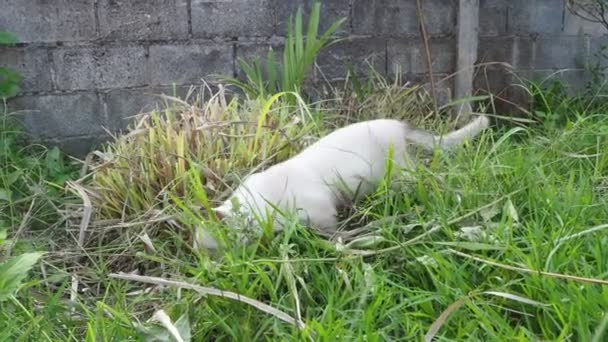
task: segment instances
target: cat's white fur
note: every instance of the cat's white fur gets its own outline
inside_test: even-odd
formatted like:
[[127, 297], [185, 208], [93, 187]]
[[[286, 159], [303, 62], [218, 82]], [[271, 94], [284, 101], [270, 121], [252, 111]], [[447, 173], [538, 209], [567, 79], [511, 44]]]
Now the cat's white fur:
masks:
[[[295, 156], [258, 173], [253, 174], [246, 178], [223, 204], [213, 210], [220, 218], [232, 218], [236, 211], [250, 219], [255, 216], [264, 221], [270, 217], [273, 221], [275, 231], [282, 230], [281, 215], [276, 212], [275, 208], [284, 213], [295, 213], [302, 223], [320, 230], [331, 232], [337, 228], [337, 208], [354, 193], [366, 195], [372, 192], [385, 175], [388, 155], [392, 148], [394, 166], [411, 170], [415, 166], [410, 145], [419, 146], [426, 150], [431, 150], [437, 147], [443, 150], [447, 150], [473, 138], [490, 125], [487, 117], [480, 116], [465, 126], [444, 136], [437, 136], [397, 120], [381, 119], [356, 123], [339, 129], [322, 138]], [[208, 232], [202, 231], [198, 238], [198, 244], [210, 250], [218, 247], [217, 242]], [[233, 209], [233, 199], [238, 200], [239, 206]]]

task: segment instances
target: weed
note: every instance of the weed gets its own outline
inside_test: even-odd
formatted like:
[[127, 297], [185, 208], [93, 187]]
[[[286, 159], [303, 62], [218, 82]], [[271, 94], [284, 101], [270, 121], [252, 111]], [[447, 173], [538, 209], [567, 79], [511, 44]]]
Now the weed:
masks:
[[222, 194], [242, 176], [252, 168], [261, 164], [267, 165], [287, 158], [303, 144], [300, 140], [308, 134], [318, 118], [303, 110], [293, 111], [282, 105], [283, 101], [279, 96], [269, 100], [250, 100], [242, 104], [235, 98], [228, 101], [223, 90], [215, 95], [202, 91], [199, 102], [209, 95], [209, 101], [191, 104], [175, 99], [168, 98], [165, 108], [141, 115], [133, 125], [131, 131], [106, 147], [104, 151], [97, 154], [102, 157], [98, 164], [91, 184], [97, 206], [101, 209], [105, 217], [126, 219], [138, 214], [163, 207], [170, 199], [170, 195], [183, 196], [187, 190], [184, 181], [191, 170], [202, 178], [208, 193], [214, 197]]
[[[15, 339], [21, 329], [19, 320], [13, 321], [14, 314], [32, 318], [31, 288], [36, 287], [39, 281], [39, 260], [44, 255], [41, 251], [66, 242], [64, 237], [65, 233], [59, 230], [64, 222], [63, 214], [59, 208], [70, 202], [71, 197], [62, 190], [66, 181], [77, 176], [77, 168], [69, 163], [64, 155], [57, 149], [48, 149], [38, 145], [29, 145], [25, 143], [24, 133], [10, 114], [3, 112], [0, 118], [0, 313], [0, 339]], [[29, 330], [40, 326], [35, 322], [33, 326], [22, 331], [25, 335], [21, 338], [28, 338]], [[46, 336], [45, 340], [51, 339], [43, 330], [39, 336]], [[37, 274], [32, 278], [27, 277], [29, 273]]]
[[[390, 172], [374, 194], [354, 205], [344, 222], [345, 231], [335, 237], [321, 237], [294, 220], [286, 223], [284, 232], [259, 236], [249, 247], [231, 243], [216, 256], [194, 248], [190, 237], [198, 226], [218, 231], [228, 243], [232, 229], [217, 221], [208, 210], [246, 174], [285, 159], [336, 127], [352, 121], [384, 115], [419, 122], [437, 119], [424, 92], [417, 87], [390, 82], [374, 74], [365, 81], [351, 77], [342, 87], [332, 85], [333, 98], [321, 104], [308, 104], [294, 92], [267, 94], [241, 103], [221, 91], [185, 101], [167, 97], [164, 107], [138, 117], [126, 135], [118, 137], [101, 150], [92, 164], [92, 177], [85, 179], [83, 195], [93, 201], [93, 220], [83, 228], [88, 237], [83, 245], [74, 242], [83, 215], [60, 190], [65, 181], [76, 177], [73, 169], [59, 152], [20, 144], [17, 132], [4, 120], [1, 141], [2, 220], [20, 246], [0, 235], [1, 247], [11, 246], [13, 258], [0, 267], [0, 307], [0, 339], [13, 341], [114, 340], [173, 340], [176, 335], [185, 340], [373, 340], [563, 340], [602, 341], [608, 320], [606, 224], [608, 217], [608, 124], [601, 96], [574, 99], [558, 87], [531, 86], [537, 105], [537, 114], [551, 123], [540, 127], [501, 129], [449, 153], [436, 153], [423, 160], [407, 179], [389, 163]], [[21, 231], [31, 233], [36, 222], [46, 231], [38, 236], [16, 236]], [[47, 252], [39, 264], [28, 254], [43, 247]]]
[[[21, 91], [19, 85], [22, 79], [21, 75], [17, 72], [9, 68], [5, 67], [0, 67], [0, 100], [4, 100], [12, 97], [16, 95]], [[14, 45], [17, 41], [16, 37], [12, 34], [4, 31], [0, 31], [0, 46], [10, 46]]]
[[[223, 79], [226, 83], [234, 85], [243, 90], [250, 98], [267, 97], [280, 92], [296, 92], [303, 94], [305, 90], [303, 87], [306, 79], [320, 51], [339, 41], [331, 38], [332, 35], [346, 19], [341, 19], [332, 24], [323, 34], [318, 35], [321, 2], [315, 1], [312, 7], [307, 27], [307, 31], [305, 35], [302, 23], [302, 11], [300, 7], [294, 17], [289, 17], [288, 30], [281, 63], [277, 62], [273, 50], [268, 51], [265, 63], [266, 70], [264, 74], [259, 58], [250, 63], [240, 58], [239, 63], [246, 76], [247, 80], [243, 82], [236, 79]], [[296, 104], [297, 98], [289, 95], [286, 100], [292, 104]]]

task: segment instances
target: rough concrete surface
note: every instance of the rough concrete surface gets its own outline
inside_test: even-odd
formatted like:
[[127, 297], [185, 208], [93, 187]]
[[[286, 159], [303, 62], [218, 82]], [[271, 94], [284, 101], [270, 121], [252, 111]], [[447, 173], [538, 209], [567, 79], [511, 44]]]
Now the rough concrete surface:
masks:
[[[159, 101], [154, 94], [175, 84], [180, 93], [186, 93], [187, 86], [199, 84], [214, 74], [243, 76], [236, 58], [265, 57], [269, 47], [273, 47], [280, 62], [289, 15], [302, 5], [306, 24], [312, 1], [305, 0], [0, 0], [0, 30], [12, 31], [19, 39], [17, 46], [0, 48], [0, 65], [16, 69], [23, 75], [22, 94], [9, 102], [11, 110], [22, 111], [19, 117], [33, 136], [59, 145], [80, 156], [106, 137], [105, 128], [115, 131], [125, 128], [131, 116], [154, 107]], [[597, 62], [606, 67], [605, 59], [596, 57], [608, 43], [604, 26], [587, 22], [573, 15], [561, 0], [480, 0], [478, 63], [501, 61], [514, 66], [521, 76], [533, 78], [543, 77], [560, 69], [569, 69], [560, 78], [575, 85], [582, 85], [588, 75], [584, 70], [585, 66]], [[415, 0], [322, 0], [321, 25], [323, 31], [339, 18], [348, 18], [338, 33], [345, 40], [320, 53], [317, 62], [323, 72], [314, 74], [317, 80], [324, 78], [336, 81], [344, 77], [348, 68], [363, 73], [368, 71], [368, 61], [378, 71], [390, 74], [401, 72], [409, 79], [421, 81], [428, 79], [426, 57]], [[434, 72], [437, 79], [455, 72], [458, 0], [423, 0], [423, 14], [430, 41]], [[475, 87], [498, 91], [509, 85], [513, 78], [496, 65], [477, 69]], [[448, 80], [444, 85], [448, 94], [451, 86]]]

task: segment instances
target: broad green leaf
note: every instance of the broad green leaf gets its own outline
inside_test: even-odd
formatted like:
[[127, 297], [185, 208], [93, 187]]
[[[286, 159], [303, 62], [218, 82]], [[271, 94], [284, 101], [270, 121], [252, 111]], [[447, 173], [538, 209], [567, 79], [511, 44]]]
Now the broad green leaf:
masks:
[[12, 197], [12, 192], [8, 189], [4, 189], [0, 188], [0, 201], [11, 201]]
[[28, 273], [41, 257], [44, 253], [36, 252], [31, 253], [25, 253], [18, 256], [12, 257], [0, 265], [0, 301], [4, 301], [17, 290], [22, 280], [26, 277]]

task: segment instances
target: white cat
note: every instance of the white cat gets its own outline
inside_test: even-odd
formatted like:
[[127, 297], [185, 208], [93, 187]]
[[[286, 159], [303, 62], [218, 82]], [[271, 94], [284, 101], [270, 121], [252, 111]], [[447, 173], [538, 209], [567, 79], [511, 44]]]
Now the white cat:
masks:
[[[394, 168], [398, 167], [412, 170], [415, 166], [410, 145], [416, 145], [431, 151], [436, 147], [447, 150], [473, 138], [489, 126], [488, 117], [480, 116], [465, 126], [444, 136], [437, 136], [397, 120], [381, 119], [362, 122], [343, 127], [322, 138], [295, 156], [264, 171], [250, 175], [242, 183], [224, 203], [213, 210], [220, 219], [245, 217], [253, 227], [257, 227], [255, 217], [265, 222], [271, 217], [275, 232], [282, 230], [282, 216], [275, 209], [285, 214], [295, 214], [302, 223], [314, 228], [331, 233], [338, 227], [337, 210], [345, 200], [351, 201], [353, 194], [366, 195], [373, 191], [385, 175], [388, 155], [392, 148]], [[196, 244], [208, 249], [215, 249], [219, 246], [216, 241], [207, 231], [201, 231]], [[237, 199], [238, 207], [232, 206]]]

